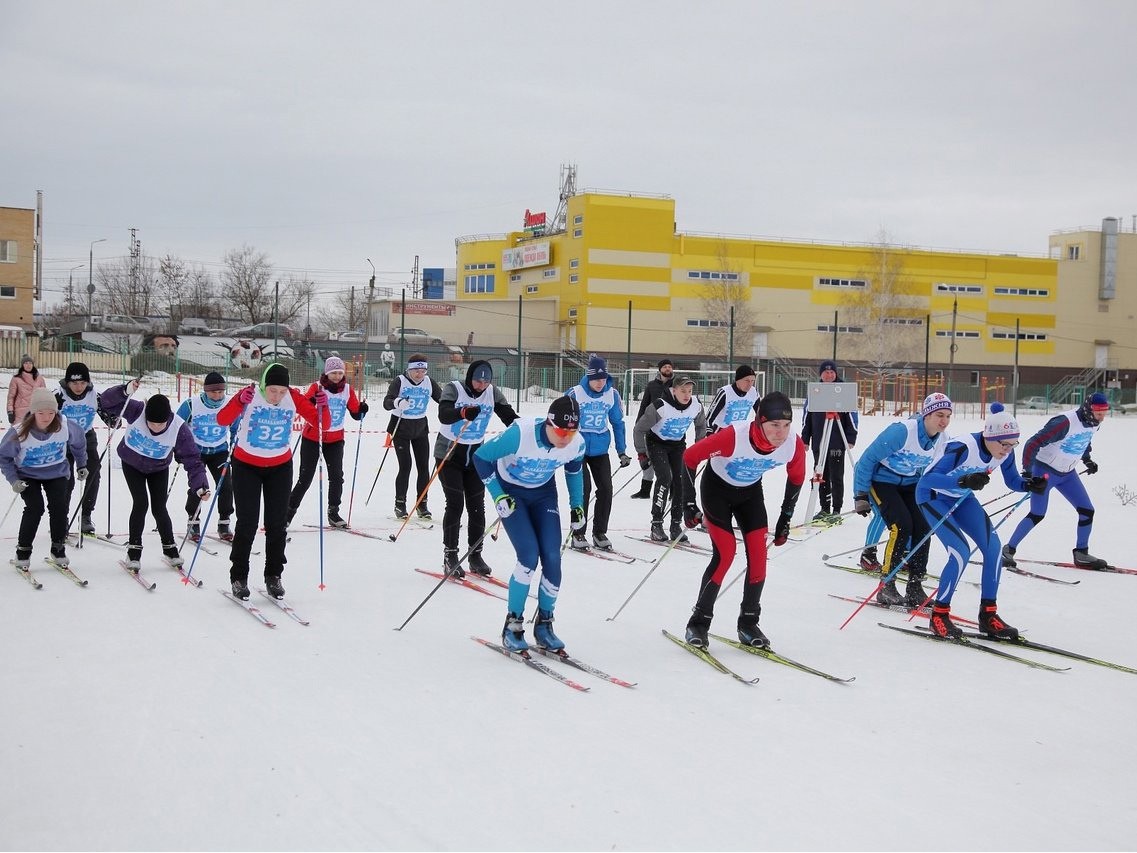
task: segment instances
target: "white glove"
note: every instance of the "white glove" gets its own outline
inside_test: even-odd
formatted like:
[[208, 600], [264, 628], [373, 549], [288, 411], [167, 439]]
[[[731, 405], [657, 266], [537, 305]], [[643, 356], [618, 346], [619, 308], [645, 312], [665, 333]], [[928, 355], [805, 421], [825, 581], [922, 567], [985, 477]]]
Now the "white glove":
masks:
[[412, 405], [410, 399], [405, 397], [398, 397], [395, 401], [395, 409], [400, 412]]
[[76, 471], [76, 476], [78, 480], [82, 481], [86, 479], [88, 475], [88, 469], [85, 467], [79, 467]]
[[203, 488], [198, 489], [196, 493], [200, 501], [207, 501], [210, 497], [211, 493], [208, 488], [203, 487]]
[[499, 518], [503, 519], [507, 518], [515, 511], [516, 507], [514, 499], [508, 495], [504, 495], [495, 501], [495, 507], [498, 514]]
[[27, 482], [21, 480], [17, 480], [11, 484], [12, 489], [17, 495], [22, 494], [26, 490], [28, 486]]

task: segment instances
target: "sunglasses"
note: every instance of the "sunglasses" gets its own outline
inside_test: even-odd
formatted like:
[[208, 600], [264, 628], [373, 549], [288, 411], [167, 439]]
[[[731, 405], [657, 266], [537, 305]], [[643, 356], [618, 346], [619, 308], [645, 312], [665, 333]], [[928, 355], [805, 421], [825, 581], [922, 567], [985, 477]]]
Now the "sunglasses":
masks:
[[559, 427], [550, 423], [549, 425], [552, 430], [558, 437], [563, 438], [571, 437], [578, 431], [577, 427]]
[[1013, 448], [1019, 445], [1019, 441], [999, 441], [998, 444], [1005, 448]]

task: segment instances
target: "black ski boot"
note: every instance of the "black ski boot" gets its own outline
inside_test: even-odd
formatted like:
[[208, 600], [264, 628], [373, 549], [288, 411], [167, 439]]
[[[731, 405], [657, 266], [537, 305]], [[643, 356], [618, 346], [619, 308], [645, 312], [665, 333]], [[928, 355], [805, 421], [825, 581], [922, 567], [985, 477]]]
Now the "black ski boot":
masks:
[[172, 543], [167, 544], [163, 543], [163, 554], [170, 566], [174, 568], [179, 568], [184, 564], [184, 560], [180, 555], [177, 546]]
[[1016, 551], [1016, 547], [1007, 544], [1002, 547], [1001, 554], [1001, 558], [1002, 566], [1012, 568], [1017, 567], [1017, 563], [1014, 558]]
[[896, 587], [895, 579], [891, 579], [883, 583], [876, 595], [876, 600], [880, 603], [889, 606], [901, 605], [905, 603], [905, 596], [901, 595]]
[[679, 522], [673, 520], [670, 527], [670, 539], [675, 542], [684, 543], [689, 541], [687, 536]]
[[651, 521], [650, 536], [651, 540], [658, 542], [667, 542], [669, 540], [663, 528], [662, 521]]
[[861, 569], [867, 572], [880, 573], [883, 569], [878, 557], [876, 546], [871, 546], [863, 550], [860, 556], [859, 564]]
[[418, 505], [417, 511], [417, 515], [420, 520], [429, 521], [433, 518], [425, 500]]
[[408, 519], [408, 514], [405, 499], [396, 499], [394, 502], [394, 515], [396, 519], [403, 520]]
[[232, 580], [231, 585], [232, 595], [236, 598], [246, 602], [250, 597], [250, 590], [245, 582], [238, 580]]
[[905, 605], [911, 609], [920, 607], [928, 601], [928, 596], [921, 583], [926, 574], [922, 572], [918, 574], [914, 573], [910, 574], [906, 585], [905, 598]]
[[81, 516], [81, 532], [84, 534], [96, 534], [96, 529], [92, 520], [91, 513], [85, 511]]
[[1081, 549], [1075, 548], [1073, 551], [1073, 561], [1075, 565], [1080, 568], [1099, 570], [1107, 569], [1109, 565], [1106, 560], [1090, 555], [1087, 549]]
[[231, 529], [229, 518], [223, 518], [218, 521], [217, 534], [218, 538], [226, 542], [232, 542], [234, 539], [234, 535]]
[[764, 580], [754, 583], [746, 583], [743, 590], [742, 601], [737, 626], [739, 641], [745, 645], [760, 648], [769, 648], [770, 642], [759, 627], [759, 622], [761, 611], [760, 601], [764, 585]]
[[652, 481], [643, 479], [639, 490], [631, 494], [631, 499], [649, 499], [651, 496]]
[[266, 591], [270, 596], [278, 600], [282, 600], [286, 594], [282, 584], [280, 575], [265, 576]]
[[708, 634], [713, 614], [704, 612], [697, 607], [693, 609], [692, 614], [686, 626], [685, 639], [688, 644], [697, 648], [706, 649], [709, 645], [709, 639]]
[[492, 574], [492, 569], [484, 560], [480, 549], [470, 554], [468, 561], [469, 568], [474, 573], [478, 575], [487, 577]]
[[962, 630], [953, 624], [950, 617], [950, 605], [937, 603], [933, 607], [930, 619], [930, 630], [936, 636], [942, 639], [957, 639], [963, 636]]
[[459, 580], [465, 577], [465, 572], [459, 564], [457, 549], [451, 549], [448, 548], [444, 550], [443, 572], [448, 574], [451, 579]]
[[979, 616], [979, 630], [990, 637], [1002, 640], [1016, 640], [1019, 636], [1019, 632], [1013, 627], [1004, 622], [998, 614], [995, 599], [982, 599], [980, 603]]
[[187, 527], [187, 535], [189, 540], [196, 543], [201, 540], [201, 534], [200, 523], [195, 521], [190, 521]]
[[52, 543], [50, 549], [51, 559], [60, 567], [65, 568], [69, 568], [69, 559], [66, 554], [66, 549], [64, 543]]
[[327, 514], [327, 519], [329, 526], [340, 529], [348, 529], [348, 522], [342, 518], [339, 513], [339, 506], [335, 507], [328, 507]]

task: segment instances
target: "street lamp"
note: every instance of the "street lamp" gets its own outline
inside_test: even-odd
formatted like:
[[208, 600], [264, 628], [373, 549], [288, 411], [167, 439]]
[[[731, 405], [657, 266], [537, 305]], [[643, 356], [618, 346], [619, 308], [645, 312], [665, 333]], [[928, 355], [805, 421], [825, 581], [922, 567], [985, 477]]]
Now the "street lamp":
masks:
[[74, 304], [73, 285], [73, 271], [80, 269], [84, 266], [80, 264], [71, 268], [69, 272], [69, 280], [66, 313], [67, 320], [70, 320], [70, 314]]
[[92, 315], [92, 296], [95, 289], [93, 285], [93, 247], [96, 243], [105, 242], [108, 238], [100, 238], [91, 242], [89, 249], [89, 281], [87, 289], [88, 301], [87, 327], [90, 328]]

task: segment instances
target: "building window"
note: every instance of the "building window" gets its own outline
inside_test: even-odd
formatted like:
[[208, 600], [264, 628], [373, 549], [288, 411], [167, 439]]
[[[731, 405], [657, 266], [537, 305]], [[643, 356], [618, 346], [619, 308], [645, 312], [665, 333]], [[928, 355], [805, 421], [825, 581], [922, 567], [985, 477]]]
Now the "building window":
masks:
[[570, 260], [570, 269], [574, 269], [578, 268], [580, 263], [579, 258], [574, 258]]
[[992, 289], [995, 296], [1019, 296], [1042, 297], [1048, 297], [1050, 292], [1046, 289], [1030, 288], [996, 287]]
[[555, 268], [543, 270], [543, 279], [556, 279], [559, 274], [559, 269]]
[[17, 242], [10, 240], [0, 240], [0, 262], [7, 263], [15, 263], [17, 260]]
[[575, 273], [570, 275], [570, 280], [569, 278], [570, 283], [575, 284], [579, 282], [579, 274]]
[[467, 275], [464, 280], [464, 293], [493, 293], [495, 290], [495, 276], [492, 274]]
[[464, 271], [489, 270], [496, 269], [496, 264], [492, 262], [484, 263], [468, 264], [464, 265]]
[[923, 318], [886, 317], [881, 320], [882, 325], [917, 326], [923, 325]]
[[937, 283], [935, 286], [935, 291], [941, 293], [952, 293], [973, 295], [977, 294], [981, 295], [983, 292], [983, 287], [979, 285], [971, 285], [947, 283]]
[[0, 286], [0, 298], [9, 299], [16, 299], [16, 286]]
[[686, 319], [686, 326], [694, 328], [711, 328], [728, 327], [730, 322], [710, 319]]
[[[1047, 335], [1043, 333], [1023, 332], [1019, 331], [1017, 339], [1027, 341], [1043, 341], [1047, 340]], [[992, 339], [1001, 340], [1013, 340], [1017, 337], [1013, 331], [1002, 331], [992, 330], [991, 335]]]
[[520, 282], [521, 278], [521, 274], [517, 273], [510, 274], [510, 282], [513, 283]]
[[713, 271], [689, 270], [687, 274], [689, 279], [706, 280], [739, 281], [740, 275], [737, 273]]
[[980, 371], [970, 371], [969, 373], [970, 385], [973, 387], [979, 387], [980, 383]]
[[581, 238], [583, 234], [583, 228], [577, 228], [573, 230], [572, 235], [573, 238]]
[[1080, 251], [1081, 247], [1080, 244], [1071, 244], [1067, 246], [1067, 260], [1073, 260], [1075, 261], [1080, 259]]
[[579, 214], [574, 216], [573, 223], [575, 225], [582, 225], [583, 221], [583, 215]]
[[859, 279], [848, 279], [825, 277], [819, 277], [817, 280], [817, 286], [830, 287], [853, 288], [867, 288], [867, 281]]
[[832, 334], [835, 330], [839, 333], [864, 334], [864, 327], [840, 325], [835, 328], [832, 324], [820, 324], [816, 326], [817, 331]]
[[[968, 330], [957, 330], [954, 337], [961, 339], [979, 339], [981, 336], [978, 331]], [[951, 338], [952, 334], [951, 330], [937, 330], [934, 335], [938, 338]]]
[[538, 293], [538, 285], [528, 285], [526, 288], [526, 294], [534, 294]]

